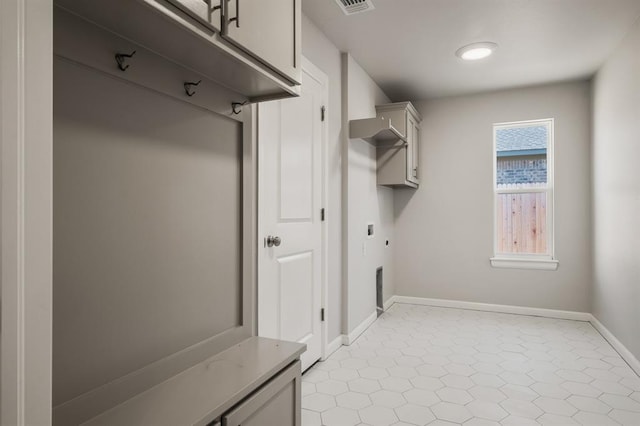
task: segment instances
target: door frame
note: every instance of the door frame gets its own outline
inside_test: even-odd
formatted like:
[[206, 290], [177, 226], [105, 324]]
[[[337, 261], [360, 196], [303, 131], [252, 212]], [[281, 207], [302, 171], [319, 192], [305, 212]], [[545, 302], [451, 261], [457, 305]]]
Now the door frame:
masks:
[[[328, 206], [328, 114], [326, 110], [329, 90], [329, 80], [326, 74], [305, 57], [301, 55], [302, 72], [308, 74], [322, 85], [322, 104], [325, 108], [324, 119], [321, 123], [321, 203], [325, 211], [325, 220], [321, 222], [321, 277], [320, 281], [321, 291], [321, 307], [325, 313], [325, 320], [321, 322], [321, 360], [325, 360], [328, 356], [328, 315], [330, 307], [328, 301], [328, 228], [329, 224], [327, 212]], [[263, 185], [258, 184], [258, 238], [256, 242], [258, 250], [264, 250], [263, 243], [265, 233], [264, 220], [262, 213]], [[260, 163], [263, 156], [263, 145], [258, 142], [258, 168], [260, 177]], [[260, 286], [262, 269], [262, 257], [258, 255], [258, 286]], [[256, 305], [260, 310], [260, 302], [258, 298]], [[257, 135], [259, 141], [261, 135]], [[258, 111], [258, 120], [260, 119]]]
[[52, 131], [53, 7], [52, 0], [1, 0], [0, 5], [0, 90], [2, 94], [0, 102], [1, 188], [1, 288], [2, 330], [0, 334], [0, 374], [1, 378], [0, 405], [0, 423], [14, 425], [51, 424], [52, 282], [52, 148], [53, 140]]

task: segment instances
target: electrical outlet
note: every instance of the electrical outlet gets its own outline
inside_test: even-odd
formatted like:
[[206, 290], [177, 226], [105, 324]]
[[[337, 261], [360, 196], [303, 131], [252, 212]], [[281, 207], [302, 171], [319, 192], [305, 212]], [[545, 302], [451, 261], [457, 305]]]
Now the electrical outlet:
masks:
[[367, 237], [370, 239], [374, 238], [374, 225], [373, 223], [369, 223], [368, 225], [367, 223]]

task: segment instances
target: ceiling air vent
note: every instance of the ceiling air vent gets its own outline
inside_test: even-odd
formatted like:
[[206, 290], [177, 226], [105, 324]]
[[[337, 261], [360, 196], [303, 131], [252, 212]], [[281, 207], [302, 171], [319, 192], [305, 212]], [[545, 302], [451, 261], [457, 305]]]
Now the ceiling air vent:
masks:
[[373, 10], [374, 6], [370, 0], [336, 0], [336, 1], [346, 15], [349, 15], [363, 12]]

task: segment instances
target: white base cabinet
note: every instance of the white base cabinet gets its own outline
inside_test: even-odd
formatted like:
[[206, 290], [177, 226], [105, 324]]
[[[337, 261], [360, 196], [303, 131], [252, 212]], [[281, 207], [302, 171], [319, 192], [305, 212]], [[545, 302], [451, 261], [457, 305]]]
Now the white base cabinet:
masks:
[[393, 127], [400, 133], [404, 140], [400, 139], [384, 144], [379, 144], [377, 148], [377, 185], [418, 188], [420, 182], [419, 177], [420, 122], [422, 118], [410, 102], [400, 102], [376, 106], [377, 117], [390, 120]]

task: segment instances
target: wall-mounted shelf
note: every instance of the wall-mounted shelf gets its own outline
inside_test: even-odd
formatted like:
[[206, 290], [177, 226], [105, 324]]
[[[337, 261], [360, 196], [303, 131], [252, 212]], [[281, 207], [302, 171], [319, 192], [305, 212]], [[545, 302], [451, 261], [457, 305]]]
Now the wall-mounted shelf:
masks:
[[350, 138], [354, 139], [359, 138], [364, 140], [374, 145], [386, 145], [399, 140], [405, 140], [405, 136], [392, 125], [391, 120], [382, 116], [377, 116], [379, 117], [364, 119], [352, 120], [350, 122]]
[[[301, 70], [283, 64], [300, 64], [300, 13], [299, 0], [279, 1], [276, 9], [270, 2], [248, 2], [242, 12], [243, 26], [222, 25], [220, 9], [212, 10], [210, 15], [206, 9], [208, 4], [218, 4], [228, 8], [235, 7], [236, 2], [200, 0], [54, 0], [55, 6], [99, 27], [197, 73], [210, 80], [255, 102], [299, 96]], [[279, 11], [272, 19], [262, 19], [264, 8]], [[130, 51], [136, 48], [133, 44], [123, 43], [112, 47], [119, 50]], [[107, 51], [103, 54], [111, 59], [116, 52]], [[236, 12], [228, 12], [227, 16], [234, 16]], [[221, 26], [227, 29], [220, 32]]]

